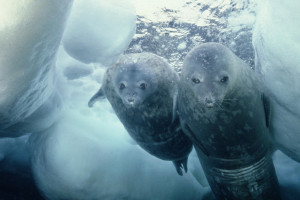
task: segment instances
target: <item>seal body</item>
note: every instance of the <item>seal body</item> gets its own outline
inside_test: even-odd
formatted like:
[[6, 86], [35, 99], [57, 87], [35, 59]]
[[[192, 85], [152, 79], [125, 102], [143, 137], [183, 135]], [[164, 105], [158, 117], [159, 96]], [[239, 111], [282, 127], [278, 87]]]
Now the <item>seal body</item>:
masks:
[[220, 44], [214, 43], [206, 43], [192, 49], [186, 57], [183, 64], [182, 75], [179, 85], [178, 102], [178, 106], [182, 127], [184, 131], [190, 138], [193, 142], [211, 188], [217, 199], [280, 199], [278, 182], [271, 157], [271, 142], [268, 133], [268, 115], [269, 107], [259, 82], [256, 77], [254, 72], [227, 48]]
[[118, 117], [130, 135], [144, 150], [157, 157], [164, 160], [172, 160], [178, 173], [182, 176], [182, 167], [187, 171], [187, 158], [192, 148], [192, 143], [184, 133], [181, 128], [178, 116], [176, 116], [176, 102], [177, 86], [179, 79], [177, 74], [161, 57], [148, 53], [142, 53], [140, 54], [130, 54], [122, 56], [117, 63], [111, 67], [107, 69], [102, 86], [98, 92], [93, 96], [89, 102], [90, 107], [98, 99], [105, 96], [109, 101]]

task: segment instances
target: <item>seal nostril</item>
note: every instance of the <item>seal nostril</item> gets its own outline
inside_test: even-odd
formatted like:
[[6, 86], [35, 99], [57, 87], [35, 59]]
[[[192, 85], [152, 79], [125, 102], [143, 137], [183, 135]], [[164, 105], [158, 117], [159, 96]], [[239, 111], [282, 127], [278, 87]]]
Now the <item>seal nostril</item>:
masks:
[[205, 103], [213, 103], [213, 100], [210, 98], [206, 98], [205, 101]]

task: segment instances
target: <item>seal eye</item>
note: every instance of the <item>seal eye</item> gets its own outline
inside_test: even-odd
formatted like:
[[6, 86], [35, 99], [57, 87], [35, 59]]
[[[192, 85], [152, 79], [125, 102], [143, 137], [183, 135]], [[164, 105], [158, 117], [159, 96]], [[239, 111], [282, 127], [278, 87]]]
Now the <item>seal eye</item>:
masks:
[[147, 86], [147, 84], [145, 83], [141, 83], [139, 87], [141, 88], [139, 89], [145, 90]]
[[197, 78], [192, 78], [192, 82], [196, 84], [199, 84], [200, 82], [201, 81]]
[[222, 83], [224, 83], [228, 81], [228, 76], [225, 76], [221, 78], [220, 81]]
[[125, 84], [124, 83], [120, 83], [119, 85], [119, 89], [122, 90], [125, 88]]

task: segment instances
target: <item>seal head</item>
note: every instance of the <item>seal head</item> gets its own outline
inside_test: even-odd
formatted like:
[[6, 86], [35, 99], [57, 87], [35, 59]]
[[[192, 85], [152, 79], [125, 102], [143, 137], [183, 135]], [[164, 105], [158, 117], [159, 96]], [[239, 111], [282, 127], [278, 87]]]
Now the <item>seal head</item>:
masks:
[[206, 109], [219, 108], [224, 100], [225, 96], [228, 92], [232, 83], [236, 77], [236, 72], [235, 68], [228, 67], [233, 64], [231, 59], [226, 59], [229, 57], [223, 54], [227, 54], [227, 52], [223, 46], [205, 44], [198, 48], [193, 49], [186, 58], [184, 62], [184, 66], [189, 66], [182, 69], [182, 74], [185, 80], [192, 90], [199, 103], [203, 105]]
[[157, 83], [154, 77], [146, 71], [141, 69], [141, 67], [138, 67], [136, 63], [131, 63], [133, 64], [128, 64], [124, 65], [116, 70], [116, 75], [113, 79], [114, 87], [116, 92], [122, 100], [125, 106], [135, 108], [141, 104], [155, 91], [157, 87]]

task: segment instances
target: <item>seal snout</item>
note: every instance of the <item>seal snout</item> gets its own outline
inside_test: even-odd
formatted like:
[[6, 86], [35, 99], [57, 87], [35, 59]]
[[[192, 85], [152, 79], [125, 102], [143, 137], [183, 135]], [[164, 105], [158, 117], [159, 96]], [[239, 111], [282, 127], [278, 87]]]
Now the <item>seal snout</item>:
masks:
[[207, 96], [204, 98], [204, 103], [207, 108], [213, 108], [216, 102], [214, 97], [211, 95]]
[[133, 98], [129, 98], [125, 99], [125, 102], [127, 105], [134, 106], [135, 102], [135, 99]]
[[207, 108], [213, 108], [214, 107], [214, 103], [212, 102], [206, 102], [205, 105]]
[[130, 107], [134, 107], [138, 104], [138, 100], [137, 95], [136, 93], [134, 93], [126, 95], [123, 99], [123, 103], [127, 106]]
[[132, 104], [133, 102], [134, 104], [134, 99], [133, 98], [129, 98], [127, 99], [128, 103]]

